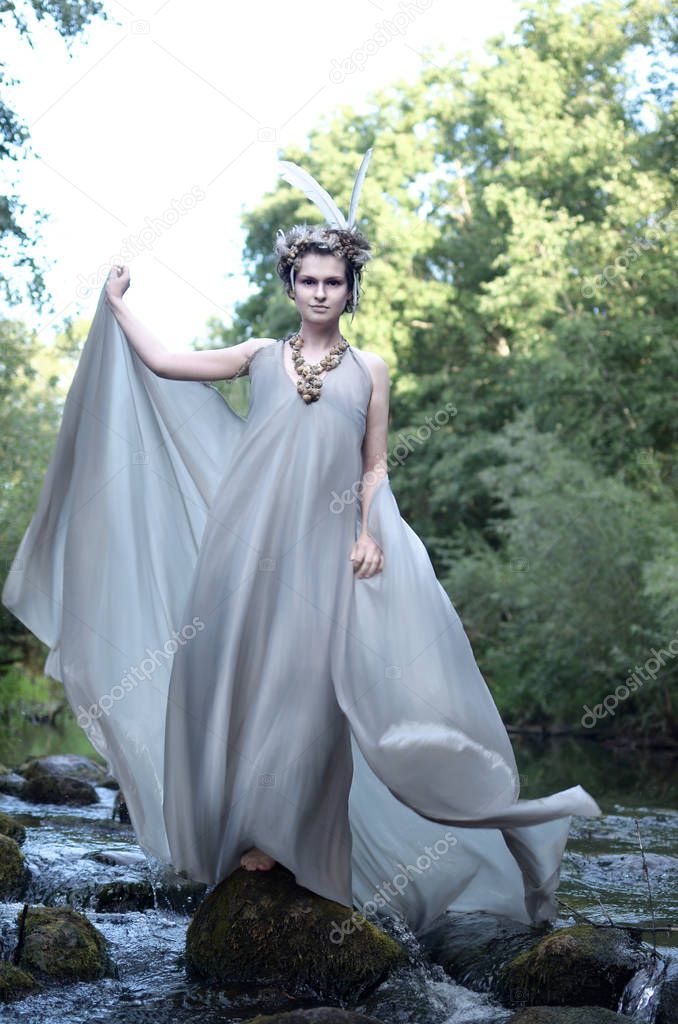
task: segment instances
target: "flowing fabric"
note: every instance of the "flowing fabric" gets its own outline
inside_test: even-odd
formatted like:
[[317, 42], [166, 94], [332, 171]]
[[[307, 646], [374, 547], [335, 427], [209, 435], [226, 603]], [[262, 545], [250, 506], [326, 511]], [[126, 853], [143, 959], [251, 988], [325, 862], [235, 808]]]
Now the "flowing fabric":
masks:
[[420, 934], [446, 909], [484, 911], [535, 922], [556, 917], [555, 893], [572, 815], [600, 816], [597, 802], [579, 785], [536, 800], [521, 800], [512, 745], [457, 614], [434, 572], [424, 545], [400, 515], [387, 475], [378, 483], [368, 511], [368, 530], [384, 551], [384, 569], [369, 579], [355, 576], [348, 554], [361, 529], [362, 444], [373, 383], [366, 362], [352, 345], [325, 378], [319, 402], [304, 404], [284, 363], [284, 342], [269, 340], [250, 361], [250, 408], [243, 419], [210, 383], [160, 379], [139, 359], [116, 322], [103, 290], [79, 361], [37, 508], [18, 549], [1, 600], [50, 650], [44, 673], [60, 681], [80, 724], [121, 785], [141, 849], [198, 881], [214, 884], [234, 871], [244, 850], [257, 845], [294, 873], [298, 884], [347, 906], [401, 915]]

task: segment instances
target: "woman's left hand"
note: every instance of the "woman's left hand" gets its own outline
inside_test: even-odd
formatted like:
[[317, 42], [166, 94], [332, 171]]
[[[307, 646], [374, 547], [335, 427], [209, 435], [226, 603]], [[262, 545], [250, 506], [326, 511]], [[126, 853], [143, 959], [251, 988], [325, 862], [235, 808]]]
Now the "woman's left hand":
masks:
[[380, 546], [367, 534], [361, 534], [353, 545], [349, 558], [353, 563], [354, 574], [357, 572], [358, 578], [368, 578], [383, 570], [384, 556]]
[[130, 286], [131, 280], [129, 268], [127, 265], [114, 265], [111, 269], [108, 276], [106, 284], [106, 295], [107, 299], [120, 300]]

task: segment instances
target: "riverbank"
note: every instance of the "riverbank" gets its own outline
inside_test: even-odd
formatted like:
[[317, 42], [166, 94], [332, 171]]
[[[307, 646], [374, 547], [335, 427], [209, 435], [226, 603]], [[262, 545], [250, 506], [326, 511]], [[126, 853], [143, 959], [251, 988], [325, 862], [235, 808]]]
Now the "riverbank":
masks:
[[[219, 988], [186, 972], [187, 927], [206, 894], [190, 882], [168, 879], [164, 865], [150, 863], [139, 849], [131, 825], [116, 810], [118, 791], [104, 770], [64, 756], [57, 766], [82, 776], [77, 805], [45, 803], [61, 795], [57, 790], [10, 789], [40, 775], [26, 761], [3, 766], [15, 770], [7, 791], [0, 793], [0, 808], [15, 824], [30, 880], [19, 896], [0, 903], [1, 958], [8, 960], [16, 946], [23, 904], [72, 909], [87, 919], [105, 939], [117, 972], [29, 995], [2, 1009], [7, 1023], [78, 1024], [186, 1024], [198, 1018], [205, 1024], [236, 1024], [287, 1002], [268, 986]], [[595, 925], [636, 928], [647, 952], [655, 940], [661, 957], [674, 957], [675, 934], [661, 928], [678, 919], [674, 881], [678, 864], [678, 818], [672, 758], [626, 758], [603, 751], [603, 761], [588, 757], [598, 746], [569, 740], [525, 742], [516, 743], [523, 796], [536, 796], [578, 781], [594, 792], [605, 814], [602, 819], [574, 819], [563, 861], [558, 897], [562, 910], [557, 927], [566, 934], [582, 915]], [[496, 939], [465, 916], [424, 952], [404, 930], [394, 936], [406, 946], [411, 957], [405, 968], [387, 976], [360, 1007], [375, 1021], [427, 1024], [511, 1024], [514, 1015], [508, 1003], [523, 984], [514, 979], [504, 995], [484, 982], [504, 963]], [[621, 978], [627, 1014], [650, 1024], [655, 1006], [645, 998], [654, 983], [640, 980], [632, 993]], [[579, 1017], [529, 1016], [524, 1021], [610, 1021], [616, 1017], [590, 1016], [578, 1007]], [[468, 973], [472, 926], [475, 972]], [[464, 942], [450, 942], [463, 925]], [[515, 958], [513, 944], [520, 935], [505, 937]], [[642, 837], [643, 851], [638, 846], [638, 828]]]

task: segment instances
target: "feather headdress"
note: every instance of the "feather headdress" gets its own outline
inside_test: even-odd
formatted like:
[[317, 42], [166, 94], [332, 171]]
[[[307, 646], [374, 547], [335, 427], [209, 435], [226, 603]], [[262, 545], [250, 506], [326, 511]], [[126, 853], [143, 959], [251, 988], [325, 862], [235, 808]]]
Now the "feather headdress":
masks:
[[[322, 212], [328, 226], [343, 232], [351, 232], [355, 226], [359, 198], [373, 148], [369, 148], [364, 155], [353, 187], [347, 219], [330, 195], [313, 177], [309, 172], [290, 161], [279, 161], [280, 173], [283, 179], [304, 193]], [[353, 279], [353, 311], [358, 302], [358, 274], [354, 272]], [[290, 269], [290, 286], [294, 289], [294, 265]], [[279, 235], [285, 235], [280, 229]]]

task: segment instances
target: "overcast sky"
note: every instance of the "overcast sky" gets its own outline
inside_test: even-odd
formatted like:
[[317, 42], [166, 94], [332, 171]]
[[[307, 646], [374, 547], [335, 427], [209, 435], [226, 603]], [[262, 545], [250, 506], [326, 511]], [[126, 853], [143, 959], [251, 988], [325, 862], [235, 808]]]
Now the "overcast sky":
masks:
[[91, 317], [108, 268], [126, 246], [133, 281], [126, 298], [131, 308], [170, 349], [184, 348], [206, 337], [205, 323], [210, 315], [228, 321], [235, 302], [249, 292], [240, 264], [243, 238], [239, 217], [275, 185], [277, 147], [303, 143], [320, 116], [346, 104], [363, 110], [367, 92], [401, 79], [414, 80], [421, 69], [425, 47], [442, 45], [449, 54], [467, 49], [479, 55], [487, 36], [511, 32], [521, 12], [516, 0], [477, 0], [471, 5], [439, 0], [343, 0], [338, 4], [289, 4], [258, 0], [232, 7], [209, 0], [139, 0], [133, 3], [108, 3], [111, 21], [94, 23], [70, 49], [47, 23], [32, 32], [34, 47], [5, 31], [3, 42], [7, 74], [20, 80], [9, 92], [9, 101], [30, 128], [33, 154], [12, 168], [9, 183], [29, 206], [49, 212], [51, 220], [41, 225], [40, 250], [52, 264], [47, 277], [57, 313], [39, 316], [27, 305], [1, 312], [25, 319], [47, 343], [67, 315]]

